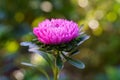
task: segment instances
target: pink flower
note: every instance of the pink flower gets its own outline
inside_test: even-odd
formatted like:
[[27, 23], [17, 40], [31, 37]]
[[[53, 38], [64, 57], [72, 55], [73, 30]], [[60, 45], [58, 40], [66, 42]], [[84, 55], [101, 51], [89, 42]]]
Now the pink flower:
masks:
[[66, 20], [64, 19], [52, 19], [50, 20], [46, 19], [46, 20], [40, 23], [39, 23], [38, 27], [34, 28], [33, 31], [33, 32], [37, 37], [39, 41], [45, 44], [54, 44], [54, 45], [63, 43], [67, 43], [79, 36], [79, 30], [78, 26], [75, 22]]

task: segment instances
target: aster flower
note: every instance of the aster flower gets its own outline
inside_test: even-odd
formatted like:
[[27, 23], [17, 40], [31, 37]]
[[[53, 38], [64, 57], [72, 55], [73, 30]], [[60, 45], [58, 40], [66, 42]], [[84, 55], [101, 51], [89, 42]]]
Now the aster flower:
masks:
[[38, 27], [34, 28], [33, 31], [33, 32], [37, 37], [39, 41], [45, 44], [56, 44], [67, 43], [74, 39], [75, 38], [79, 36], [79, 30], [78, 26], [75, 22], [66, 20], [64, 19], [54, 19], [48, 20], [48, 19], [44, 21], [40, 23], [39, 23]]
[[[79, 47], [83, 42], [89, 38], [89, 36], [85, 35], [82, 31], [81, 27], [79, 28], [77, 24], [75, 22], [64, 19], [52, 19], [50, 20], [46, 19], [46, 20], [40, 23], [39, 23], [37, 27], [33, 28], [33, 33], [36, 37], [36, 39], [34, 39], [30, 42], [22, 42], [21, 45], [24, 46], [29, 46], [29, 49], [27, 49], [31, 52], [40, 54], [48, 63], [51, 67], [53, 71], [54, 79], [54, 80], [58, 80], [59, 76], [59, 74], [62, 68], [63, 68], [64, 62], [68, 62], [74, 66], [78, 68], [83, 69], [85, 68], [85, 65], [79, 60], [73, 59], [71, 58], [73, 54], [79, 53]], [[32, 64], [25, 63], [21, 63], [25, 65], [29, 65], [31, 66]], [[48, 79], [49, 80], [48, 76], [46, 76]], [[50, 54], [51, 56], [49, 56]], [[51, 58], [52, 57], [52, 60]]]

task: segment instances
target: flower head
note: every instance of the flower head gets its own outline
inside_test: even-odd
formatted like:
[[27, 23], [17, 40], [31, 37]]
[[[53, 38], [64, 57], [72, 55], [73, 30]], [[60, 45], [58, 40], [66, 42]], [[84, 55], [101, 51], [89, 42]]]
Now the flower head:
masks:
[[45, 44], [56, 44], [54, 45], [58, 44], [67, 43], [79, 36], [79, 30], [78, 26], [75, 22], [66, 20], [64, 19], [52, 19], [50, 20], [46, 19], [46, 20], [40, 23], [39, 24], [37, 28], [36, 26], [33, 30], [33, 32], [37, 37], [39, 41]]

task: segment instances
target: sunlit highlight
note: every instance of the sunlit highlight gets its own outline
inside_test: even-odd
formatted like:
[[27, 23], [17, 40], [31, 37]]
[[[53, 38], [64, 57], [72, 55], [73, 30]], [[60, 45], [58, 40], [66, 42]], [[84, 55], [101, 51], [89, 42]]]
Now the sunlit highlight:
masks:
[[43, 57], [38, 54], [32, 54], [31, 57], [31, 63], [36, 65], [40, 65], [38, 64], [43, 65], [45, 64], [45, 61]]
[[91, 29], [97, 29], [99, 26], [99, 22], [97, 20], [93, 19], [94, 20], [90, 20], [88, 24]]
[[46, 17], [39, 16], [41, 17], [37, 17], [34, 21], [33, 19], [32, 26], [33, 27], [39, 26], [38, 25], [38, 23], [43, 21], [45, 18]]
[[13, 41], [9, 42], [9, 40], [6, 44], [6, 48], [5, 46], [7, 52], [12, 53], [16, 52], [18, 50], [19, 46], [17, 42], [15, 41]]
[[15, 80], [23, 80], [24, 78], [24, 76], [23, 71], [19, 70], [17, 70], [13, 72], [13, 76], [17, 79]]
[[51, 3], [49, 1], [45, 1], [40, 4], [40, 8], [45, 12], [50, 12], [51, 11], [53, 7]]
[[89, 0], [78, 0], [78, 2], [79, 6], [83, 8], [87, 7], [89, 2], [87, 1]]
[[120, 0], [116, 0], [116, 2], [120, 3]]
[[117, 19], [117, 14], [114, 12], [109, 12], [106, 17], [108, 21], [113, 22]]

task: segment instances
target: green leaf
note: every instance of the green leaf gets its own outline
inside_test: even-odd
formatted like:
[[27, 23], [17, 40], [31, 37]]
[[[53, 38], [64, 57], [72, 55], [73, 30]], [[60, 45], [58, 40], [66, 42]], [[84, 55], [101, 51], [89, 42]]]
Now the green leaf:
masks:
[[76, 67], [80, 69], [84, 69], [85, 67], [84, 63], [79, 60], [75, 60], [67, 56], [63, 53], [61, 53], [66, 60], [71, 64]]
[[48, 80], [50, 80], [50, 78], [47, 72], [48, 71], [46, 71], [42, 68], [35, 68], [44, 74], [47, 79]]
[[53, 63], [52, 59], [49, 57], [53, 57], [49, 55], [51, 54], [48, 55], [48, 53], [41, 51], [36, 52], [41, 55], [48, 63], [51, 67], [53, 67], [52, 63]]
[[60, 71], [63, 67], [63, 62], [61, 56], [60, 58], [60, 54], [58, 54], [56, 58], [57, 58], [56, 63]]
[[29, 47], [28, 51], [31, 52], [36, 53], [43, 57], [48, 63], [51, 67], [52, 69], [53, 67], [52, 62], [53, 64], [53, 62], [51, 58], [53, 56], [49, 56], [51, 55], [43, 51], [40, 51], [38, 46], [35, 44], [31, 42], [22, 42], [21, 45], [24, 46], [28, 46]]
[[33, 67], [43, 73], [48, 80], [50, 80], [50, 78], [48, 74], [47, 75], [47, 71], [46, 71], [41, 67], [39, 65], [39, 68], [36, 66], [30, 63], [23, 62], [20, 64], [22, 64], [26, 66]]
[[23, 62], [20, 64], [31, 67], [35, 67], [36, 66], [30, 63]]
[[80, 40], [78, 44], [77, 43], [78, 46], [88, 39], [89, 39], [90, 36], [85, 35], [83, 36], [82, 36], [79, 38]]
[[85, 67], [84, 63], [79, 60], [75, 60], [71, 58], [67, 58], [68, 62], [74, 66], [80, 69], [84, 69]]
[[69, 51], [69, 56], [75, 55], [75, 54], [79, 53], [79, 51], [76, 47], [76, 49], [73, 49], [70, 53]]

